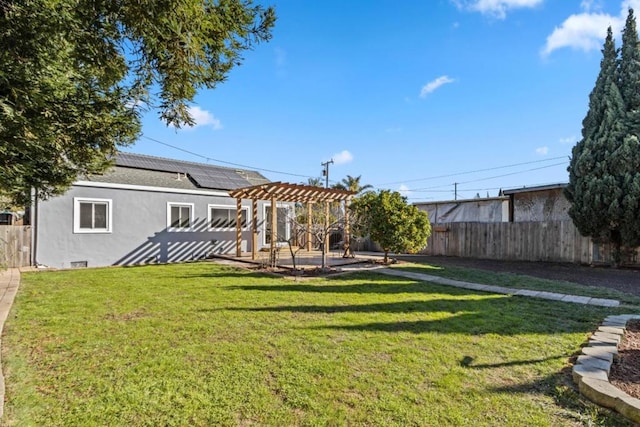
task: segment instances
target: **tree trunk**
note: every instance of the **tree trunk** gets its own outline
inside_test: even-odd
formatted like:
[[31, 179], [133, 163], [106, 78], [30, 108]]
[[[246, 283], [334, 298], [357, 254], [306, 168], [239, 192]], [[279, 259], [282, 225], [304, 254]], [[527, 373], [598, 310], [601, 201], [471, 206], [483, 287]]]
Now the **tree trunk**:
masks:
[[612, 268], [619, 268], [622, 263], [622, 253], [621, 248], [622, 244], [621, 243], [622, 239], [619, 230], [614, 230], [611, 234], [611, 240], [610, 240], [612, 247]]

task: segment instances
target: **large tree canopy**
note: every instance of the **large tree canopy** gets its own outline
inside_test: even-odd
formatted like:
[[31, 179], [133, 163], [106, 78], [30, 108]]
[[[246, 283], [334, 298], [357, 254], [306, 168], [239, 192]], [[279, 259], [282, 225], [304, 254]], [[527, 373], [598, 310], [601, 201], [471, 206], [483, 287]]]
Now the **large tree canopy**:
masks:
[[[565, 193], [571, 204], [569, 214], [580, 232], [599, 241], [610, 242], [613, 246], [614, 264], [621, 260], [621, 247], [626, 246], [632, 247], [640, 244], [640, 146], [633, 112], [639, 107], [635, 99], [640, 87], [639, 79], [634, 76], [638, 69], [636, 63], [638, 55], [632, 52], [638, 45], [635, 19], [628, 19], [623, 40], [623, 56], [618, 60], [611, 29], [609, 28], [602, 52], [601, 70], [589, 98], [589, 110], [583, 122], [582, 138], [573, 149], [569, 168], [569, 182]], [[628, 14], [633, 18], [633, 11]]]
[[416, 206], [408, 204], [406, 198], [399, 193], [386, 190], [382, 190], [378, 192], [369, 191], [353, 200], [351, 208], [354, 213], [354, 233], [365, 236], [367, 235], [381, 246], [384, 253], [384, 263], [388, 261], [388, 252], [405, 252], [414, 253], [426, 246], [427, 240], [432, 231], [427, 213], [419, 210]]
[[274, 9], [251, 4], [251, 0], [114, 0], [106, 1], [84, 0], [1, 0], [0, 5], [0, 189], [17, 201], [27, 201], [31, 187], [42, 196], [60, 193], [80, 175], [104, 171], [117, 146], [133, 143], [140, 130], [139, 108], [157, 108], [163, 121], [177, 127], [194, 123], [187, 109], [199, 89], [212, 88], [224, 80], [230, 70], [241, 62], [241, 54], [255, 43], [268, 40], [275, 21]]

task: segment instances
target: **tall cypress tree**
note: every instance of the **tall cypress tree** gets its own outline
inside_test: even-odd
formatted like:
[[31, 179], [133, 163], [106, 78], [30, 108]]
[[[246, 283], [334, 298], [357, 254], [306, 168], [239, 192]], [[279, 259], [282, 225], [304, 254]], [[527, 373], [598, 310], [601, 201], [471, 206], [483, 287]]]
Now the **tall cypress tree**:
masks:
[[622, 36], [622, 41], [621, 56], [619, 60], [619, 86], [625, 106], [627, 127], [628, 132], [639, 137], [640, 137], [640, 43], [636, 26], [636, 22], [633, 9], [629, 9], [624, 30]]
[[590, 236], [597, 240], [611, 242], [614, 248], [614, 262], [620, 261], [621, 245], [633, 243], [637, 238], [623, 234], [632, 228], [624, 224], [628, 217], [626, 209], [634, 203], [625, 198], [624, 182], [627, 178], [631, 186], [636, 184], [636, 180], [632, 177], [625, 178], [625, 157], [637, 142], [633, 137], [625, 138], [625, 110], [623, 98], [618, 87], [617, 52], [611, 30], [609, 26], [602, 52], [603, 56], [600, 72], [589, 98], [589, 109], [583, 123], [582, 138], [573, 149], [569, 168], [569, 183], [565, 191], [566, 196], [572, 204], [569, 213], [579, 231], [584, 235]]

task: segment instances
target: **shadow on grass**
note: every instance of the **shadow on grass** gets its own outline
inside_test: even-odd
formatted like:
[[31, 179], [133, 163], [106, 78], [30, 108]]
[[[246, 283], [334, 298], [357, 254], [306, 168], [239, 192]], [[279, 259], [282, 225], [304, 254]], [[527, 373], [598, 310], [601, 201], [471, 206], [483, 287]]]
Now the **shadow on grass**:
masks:
[[461, 366], [474, 369], [488, 369], [506, 367], [517, 366], [530, 365], [544, 362], [554, 360], [563, 359], [567, 359], [567, 355], [562, 355], [552, 356], [540, 359], [520, 360], [499, 363], [489, 364], [473, 364], [474, 358], [471, 356], [464, 356], [459, 363]]
[[[318, 326], [299, 326], [305, 329], [354, 331], [359, 332], [384, 332], [391, 333], [406, 332], [418, 334], [422, 333], [463, 334], [475, 335], [488, 334], [510, 335], [527, 334], [587, 333], [595, 329], [598, 323], [607, 313], [604, 308], [574, 307], [565, 303], [550, 301], [543, 302], [529, 298], [500, 295], [469, 299], [461, 298], [421, 300], [367, 304], [298, 305], [263, 307], [229, 307], [220, 310], [252, 312], [326, 314], [331, 315], [358, 313], [367, 314], [366, 319], [371, 319], [370, 315], [375, 313], [396, 315], [392, 321], [360, 323], [336, 324], [343, 317], [337, 318], [329, 317], [326, 324]], [[435, 318], [415, 320], [416, 315], [421, 314], [448, 313], [448, 316], [439, 315]], [[403, 314], [412, 317], [398, 319]], [[558, 318], [558, 313], [563, 313], [562, 318]]]
[[[346, 284], [320, 284], [298, 283], [279, 285], [239, 285], [231, 286], [230, 289], [246, 291], [285, 292], [328, 293], [344, 293], [367, 294], [371, 293], [382, 294], [411, 293], [428, 293], [441, 292], [450, 293], [447, 289], [456, 289], [441, 285], [425, 282], [420, 282], [410, 279], [386, 276], [382, 279], [385, 283], [366, 282]], [[477, 292], [465, 290], [463, 293], [477, 294]]]

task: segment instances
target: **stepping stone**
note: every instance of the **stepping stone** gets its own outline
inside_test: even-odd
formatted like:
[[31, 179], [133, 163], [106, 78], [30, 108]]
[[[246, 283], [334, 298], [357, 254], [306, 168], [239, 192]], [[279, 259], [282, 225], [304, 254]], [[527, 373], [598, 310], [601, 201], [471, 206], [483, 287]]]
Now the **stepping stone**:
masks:
[[602, 346], [584, 347], [581, 350], [583, 354], [605, 360], [609, 362], [613, 362], [614, 355], [618, 355], [617, 347], [613, 346], [606, 346]]
[[590, 297], [579, 296], [571, 295], [567, 295], [561, 299], [564, 302], [569, 302], [576, 303], [585, 304], [589, 303], [592, 298]]
[[612, 341], [616, 343], [616, 345], [620, 343], [621, 337], [620, 335], [609, 333], [596, 331], [592, 336], [591, 338], [596, 340], [603, 341], [614, 340]]
[[580, 384], [584, 378], [592, 378], [602, 380], [608, 382], [608, 373], [604, 370], [586, 365], [580, 365], [574, 365], [572, 372], [574, 382]]
[[585, 365], [597, 369], [601, 369], [605, 371], [609, 374], [611, 366], [611, 362], [592, 356], [582, 355], [577, 357], [577, 363], [581, 365]]
[[600, 326], [598, 329], [599, 332], [603, 332], [622, 336], [624, 335], [625, 329], [623, 328], [614, 327], [610, 326]]
[[590, 338], [589, 341], [589, 345], [592, 346], [614, 346], [618, 344], [616, 340], [606, 339], [607, 338], [600, 339], [596, 339]]

